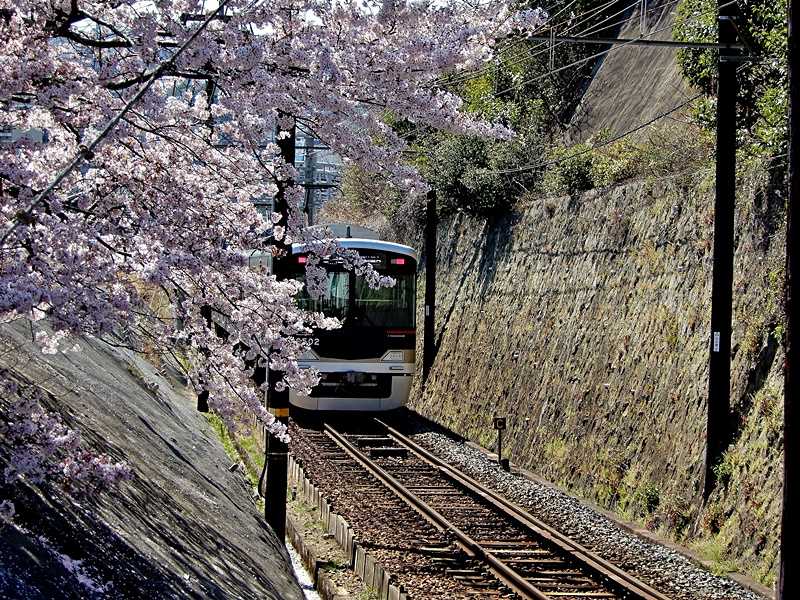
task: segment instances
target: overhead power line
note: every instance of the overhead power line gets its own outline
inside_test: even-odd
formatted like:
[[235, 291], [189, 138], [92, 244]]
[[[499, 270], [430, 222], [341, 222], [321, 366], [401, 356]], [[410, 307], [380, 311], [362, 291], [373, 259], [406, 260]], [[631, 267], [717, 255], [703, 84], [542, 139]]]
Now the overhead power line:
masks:
[[562, 163], [585, 154], [590, 153], [599, 148], [609, 145], [637, 132], [674, 113], [683, 108], [704, 95], [704, 91], [684, 101], [670, 109], [659, 114], [646, 122], [609, 139], [601, 143], [558, 159], [555, 159], [508, 169], [498, 170], [485, 170], [484, 173], [489, 174], [508, 174], [532, 171]]
[[[613, 43], [612, 47], [602, 51], [580, 59], [556, 69], [551, 70], [545, 73], [514, 84], [505, 89], [495, 93], [494, 96], [499, 96], [531, 83], [538, 81], [554, 74], [583, 64], [587, 62], [606, 55], [623, 47], [632, 45], [636, 42], [640, 43], [649, 37], [668, 29], [672, 25], [666, 25], [637, 38], [633, 38], [619, 42], [616, 40], [609, 38], [611, 41], [606, 43]], [[681, 47], [676, 45], [676, 48]]]
[[[524, 85], [530, 84], [567, 69], [578, 66], [605, 55], [622, 47], [632, 45], [642, 45], [661, 46], [666, 48], [731, 49], [738, 49], [746, 47], [742, 45], [713, 44], [704, 42], [690, 42], [651, 40], [646, 39], [671, 28], [671, 23], [646, 33], [638, 38], [606, 38], [601, 44], [613, 44], [611, 48], [577, 60], [573, 62], [524, 81], [514, 84], [503, 90], [490, 94], [494, 97], [507, 93]], [[537, 32], [545, 29], [541, 27], [530, 34], [536, 39], [545, 40], [530, 50], [530, 57], [549, 51], [550, 36], [536, 36]], [[582, 33], [577, 36], [571, 36], [576, 42], [585, 43], [591, 43], [592, 38], [580, 38]], [[738, 0], [731, 0], [719, 6], [720, 10], [736, 4]], [[481, 76], [471, 74], [460, 79], [450, 80], [454, 83]], [[626, 10], [639, 3], [638, 0], [626, 8]], [[596, 26], [590, 26], [586, 31], [590, 31]], [[523, 60], [529, 57], [523, 57], [518, 60]], [[565, 40], [557, 44], [567, 43]], [[533, 51], [545, 47], [538, 52]], [[561, 36], [565, 38], [570, 36]]]
[[[570, 21], [577, 19], [565, 29], [561, 29], [566, 23], [553, 23], [552, 18], [545, 24], [532, 31], [526, 38], [542, 40], [540, 43], [528, 49], [522, 56], [514, 58], [508, 61], [501, 61], [502, 65], [507, 68], [550, 51], [550, 36], [537, 36], [537, 33], [547, 30], [555, 30], [565, 34], [584, 24], [590, 19], [613, 4], [617, 0], [610, 1], [574, 17], [570, 17]], [[609, 21], [642, 4], [640, 0], [634, 0], [629, 5], [608, 16], [598, 23], [592, 24], [578, 33], [574, 37], [588, 35], [628, 23], [628, 17], [609, 24]], [[496, 65], [488, 65], [480, 69], [452, 77], [443, 82], [446, 85], [452, 85], [480, 77], [492, 71]], [[646, 13], [663, 10], [669, 6], [676, 4], [680, 0], [670, 0], [670, 2], [660, 6], [651, 7]], [[666, 28], [663, 27], [646, 35], [662, 31]], [[559, 41], [554, 47], [560, 46], [567, 42]]]
[[726, 44], [699, 42], [684, 42], [672, 40], [652, 40], [641, 38], [611, 38], [591, 37], [569, 36], [556, 36], [552, 37], [544, 36], [528, 36], [529, 39], [536, 40], [552, 40], [567, 43], [598, 44], [604, 45], [609, 44], [620, 44], [642, 46], [653, 46], [675, 48], [706, 49], [745, 49], [745, 45], [740, 43], [730, 43]]
[[[557, 13], [548, 19], [547, 25], [542, 25], [535, 29], [530, 33], [534, 34], [553, 26], [568, 26], [564, 31], [565, 33], [583, 24], [588, 20], [618, 0], [611, 0], [599, 6], [581, 13], [577, 15], [571, 16], [560, 23], [553, 25], [552, 21], [578, 0], [574, 0], [564, 7]], [[490, 72], [497, 67], [493, 64], [489, 64], [478, 69], [450, 77], [445, 81], [440, 81], [441, 84], [451, 85], [477, 78], [482, 76]], [[521, 58], [513, 58], [507, 62], [501, 62], [505, 66], [511, 66], [528, 57], [525, 56]], [[540, 43], [532, 48], [528, 49], [528, 53], [548, 45], [544, 43]], [[513, 50], [516, 46], [509, 46], [500, 50], [500, 52]], [[638, 4], [640, 0], [635, 0], [631, 6]], [[525, 39], [521, 37], [517, 41], [522, 41]], [[571, 25], [569, 21], [573, 21]]]

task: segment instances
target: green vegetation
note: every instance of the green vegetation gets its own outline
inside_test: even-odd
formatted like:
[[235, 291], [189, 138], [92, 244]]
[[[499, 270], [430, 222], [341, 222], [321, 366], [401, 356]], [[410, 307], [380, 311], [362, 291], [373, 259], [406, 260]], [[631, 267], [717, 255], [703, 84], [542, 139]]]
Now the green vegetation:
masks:
[[[736, 3], [741, 16], [737, 21], [737, 28], [754, 60], [743, 63], [739, 71], [739, 101], [738, 116], [739, 142], [745, 154], [759, 155], [769, 157], [785, 152], [787, 131], [786, 28], [786, 1], [755, 0], [754, 2]], [[698, 122], [708, 128], [713, 128], [715, 116], [714, 92], [717, 66], [717, 52], [710, 50], [686, 49], [678, 52], [678, 62], [687, 81], [695, 87], [708, 93], [706, 97], [694, 104], [694, 114]], [[717, 2], [713, 0], [682, 0], [678, 7], [673, 33], [677, 40], [711, 42], [717, 41]]]
[[[689, 49], [678, 52], [678, 62], [688, 83], [707, 94], [692, 104], [692, 123], [665, 119], [638, 133], [618, 139], [603, 131], [581, 144], [564, 145], [561, 140], [579, 102], [594, 63], [590, 60], [548, 77], [548, 53], [521, 36], [498, 40], [497, 56], [491, 64], [471, 72], [454, 73], [440, 85], [462, 97], [465, 110], [474, 116], [509, 127], [517, 136], [504, 142], [484, 136], [466, 136], [421, 128], [387, 114], [386, 121], [410, 143], [409, 161], [438, 192], [442, 216], [459, 212], [484, 217], [513, 211], [521, 197], [575, 194], [591, 189], [615, 185], [633, 178], [654, 177], [709, 168], [713, 160], [717, 51]], [[769, 159], [785, 152], [787, 103], [786, 84], [786, 0], [775, 3], [758, 0], [740, 6], [742, 17], [737, 26], [754, 60], [742, 63], [739, 72], [740, 83], [738, 123], [741, 165], [752, 159]], [[424, 215], [422, 204], [409, 203], [388, 181], [350, 167], [343, 176], [342, 197], [325, 206], [327, 219], [358, 222], [402, 238], [414, 238]], [[674, 28], [675, 39], [690, 41], [716, 41], [716, 3], [712, 0], [681, 0]], [[596, 48], [566, 43], [555, 55], [556, 69], [592, 55]], [[599, 0], [580, 0], [573, 10], [579, 13], [600, 6]], [[582, 25], [587, 28], [602, 20], [602, 12]]]
[[363, 590], [356, 596], [357, 600], [376, 600], [380, 597], [378, 591], [371, 587], [367, 587], [367, 588]]
[[708, 562], [713, 573], [717, 575], [724, 575], [728, 573], [735, 572], [739, 570], [737, 562], [731, 559], [726, 550], [726, 544], [720, 535], [716, 535], [710, 537], [704, 538], [691, 544], [693, 550], [699, 554], [702, 560]]
[[685, 497], [679, 496], [671, 496], [666, 498], [660, 503], [660, 507], [657, 515], [657, 522], [651, 523], [679, 540], [684, 538], [692, 521], [693, 513], [693, 508], [691, 504]]
[[[594, 153], [595, 143], [585, 147], [590, 151], [575, 157], [584, 147], [561, 147], [559, 142], [581, 98], [594, 65], [592, 60], [580, 61], [597, 52], [592, 45], [562, 44], [554, 57], [553, 68], [568, 67], [549, 76], [548, 52], [542, 52], [540, 44], [519, 35], [497, 41], [496, 57], [492, 63], [472, 71], [453, 74], [441, 84], [443, 88], [460, 96], [467, 112], [480, 119], [505, 126], [516, 134], [513, 139], [503, 141], [484, 136], [467, 136], [421, 128], [387, 114], [386, 121], [410, 144], [409, 161], [438, 192], [440, 210], [444, 215], [461, 212], [488, 217], [512, 209], [520, 197], [528, 193], [574, 193], [596, 185], [609, 185], [635, 175], [633, 156], [640, 151], [624, 144], [611, 145], [601, 154]], [[344, 174], [341, 198], [326, 205], [326, 217], [332, 220], [350, 220], [397, 231], [406, 229], [409, 220], [419, 222], [420, 206], [409, 206], [387, 182], [372, 174], [366, 175], [350, 167]], [[580, 0], [571, 8], [578, 14], [600, 7], [602, 0]], [[601, 10], [581, 22], [581, 29], [589, 29], [607, 20]], [[604, 33], [602, 26], [595, 34]]]
[[624, 480], [630, 465], [630, 461], [620, 449], [604, 448], [598, 454], [596, 460], [596, 474], [595, 493], [598, 500], [603, 506], [610, 508], [617, 506], [627, 493]]
[[719, 462], [712, 467], [712, 471], [716, 481], [719, 486], [727, 486], [736, 469], [739, 465], [741, 461], [741, 457], [736, 450], [728, 450]]
[[665, 344], [667, 349], [674, 352], [679, 348], [681, 339], [681, 325], [676, 314], [663, 306], [658, 309]]
[[345, 165], [342, 176], [341, 195], [325, 203], [320, 216], [323, 222], [341, 222], [358, 224], [380, 232], [388, 227], [395, 228], [400, 235], [408, 231], [412, 231], [421, 226], [424, 215], [424, 206], [406, 203], [401, 193], [392, 186], [391, 182], [378, 174], [369, 172], [353, 164]]
[[646, 139], [635, 139], [629, 138], [613, 139], [609, 131], [602, 131], [585, 143], [566, 147], [556, 146], [549, 152], [549, 163], [543, 174], [539, 190], [546, 195], [574, 194], [591, 189], [612, 186], [633, 178], [656, 177], [674, 173], [700, 170], [710, 166], [709, 157], [713, 156], [713, 136], [708, 132], [690, 124], [668, 124], [653, 127]]
[[229, 432], [225, 424], [218, 415], [211, 413], [206, 413], [205, 416], [207, 420], [215, 432], [222, 443], [227, 455], [234, 461], [239, 461], [240, 457]]
[[544, 446], [544, 456], [546, 461], [551, 462], [559, 462], [563, 460], [567, 454], [567, 447], [565, 441], [560, 438], [547, 441]]
[[754, 399], [754, 407], [759, 418], [762, 422], [762, 428], [766, 436], [768, 444], [774, 444], [780, 440], [783, 430], [783, 403], [782, 390], [774, 386], [765, 386], [756, 393]]
[[265, 460], [264, 447], [255, 430], [252, 427], [237, 433], [236, 438], [240, 447], [245, 451], [251, 462], [259, 471], [263, 468]]
[[445, 213], [464, 212], [471, 214], [484, 215], [508, 210], [520, 192], [525, 190], [532, 177], [528, 174], [522, 174], [511, 177], [502, 172], [508, 168], [522, 164], [530, 153], [531, 143], [524, 134], [512, 141], [497, 141], [471, 136], [460, 136], [438, 133], [431, 136], [423, 142], [429, 156], [422, 167], [426, 178], [439, 194], [441, 208]]
[[649, 515], [656, 511], [660, 504], [660, 490], [656, 485], [650, 482], [646, 482], [637, 488], [633, 495], [633, 503], [639, 513], [643, 515]]
[[[258, 480], [265, 461], [263, 449], [253, 426], [241, 426], [238, 432], [232, 433], [218, 415], [209, 412], [205, 417], [219, 438], [228, 456], [235, 462], [241, 462], [245, 465], [244, 472], [254, 490], [258, 485]], [[246, 454], [244, 457], [240, 450]], [[263, 504], [263, 499], [258, 501]]]

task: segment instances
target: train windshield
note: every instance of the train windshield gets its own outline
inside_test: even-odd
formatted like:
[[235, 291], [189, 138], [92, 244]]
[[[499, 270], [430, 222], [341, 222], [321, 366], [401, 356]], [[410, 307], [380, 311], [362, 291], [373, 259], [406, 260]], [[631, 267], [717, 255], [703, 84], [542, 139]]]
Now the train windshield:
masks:
[[359, 276], [354, 277], [355, 281], [355, 296], [351, 309], [350, 318], [358, 324], [377, 327], [414, 327], [414, 294], [415, 276], [411, 274], [392, 275], [396, 284], [392, 287], [370, 288], [366, 280]]
[[[328, 271], [327, 276], [326, 292], [318, 298], [311, 298], [305, 286], [298, 297], [298, 303], [301, 308], [314, 312], [322, 312], [327, 316], [343, 319], [347, 316], [349, 305], [349, 273], [341, 271]], [[295, 278], [303, 282], [306, 275], [300, 274]]]
[[[318, 299], [311, 298], [305, 286], [298, 297], [299, 306], [309, 311], [322, 312], [326, 315], [344, 320], [344, 326], [375, 327], [381, 328], [392, 327], [415, 327], [415, 275], [411, 273], [404, 274], [392, 273], [391, 277], [396, 281], [394, 287], [370, 288], [366, 280], [347, 271], [328, 271], [326, 292]], [[297, 274], [296, 279], [304, 280], [304, 274]]]

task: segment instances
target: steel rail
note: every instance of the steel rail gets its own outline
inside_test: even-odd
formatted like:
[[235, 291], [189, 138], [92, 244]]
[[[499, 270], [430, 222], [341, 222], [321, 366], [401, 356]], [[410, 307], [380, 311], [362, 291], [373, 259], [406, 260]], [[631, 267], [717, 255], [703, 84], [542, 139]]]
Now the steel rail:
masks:
[[474, 479], [458, 471], [420, 445], [379, 419], [375, 419], [389, 434], [396, 442], [436, 468], [447, 477], [482, 498], [523, 527], [552, 543], [562, 551], [573, 557], [598, 575], [609, 579], [639, 600], [670, 600], [672, 599], [574, 541], [547, 524], [531, 515], [523, 509], [483, 485]]
[[459, 546], [470, 556], [483, 560], [487, 563], [491, 572], [511, 589], [522, 597], [537, 600], [552, 600], [552, 599], [503, 562], [460, 529], [456, 527], [442, 515], [371, 460], [329, 424], [325, 424], [325, 433], [359, 464], [393, 492], [419, 512], [428, 520], [443, 530], [451, 532], [455, 537]]

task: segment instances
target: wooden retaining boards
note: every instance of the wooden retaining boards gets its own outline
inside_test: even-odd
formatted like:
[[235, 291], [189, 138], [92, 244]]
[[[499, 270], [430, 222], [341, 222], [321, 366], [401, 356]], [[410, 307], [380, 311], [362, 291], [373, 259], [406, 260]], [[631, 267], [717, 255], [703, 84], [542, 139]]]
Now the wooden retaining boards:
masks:
[[[326, 530], [334, 538], [346, 555], [351, 567], [366, 585], [377, 592], [379, 600], [411, 600], [399, 584], [394, 583], [395, 578], [379, 564], [374, 554], [366, 551], [356, 539], [351, 528], [344, 518], [331, 510], [330, 505], [316, 486], [307, 478], [301, 465], [290, 454], [288, 467], [289, 471], [289, 482], [293, 485], [305, 503], [315, 507], [319, 510], [320, 519]], [[324, 572], [325, 561], [318, 560], [303, 542], [301, 534], [291, 520], [287, 518], [287, 536], [297, 550], [310, 573], [317, 589], [324, 600], [343, 600], [342, 596], [336, 594], [336, 587]]]
[[315, 588], [323, 600], [352, 600], [352, 596], [339, 594], [338, 588], [325, 572], [323, 567], [326, 565], [326, 561], [320, 560], [316, 557], [310, 548], [306, 546], [301, 533], [292, 519], [287, 516], [286, 529], [286, 536], [300, 556], [304, 565], [311, 575]]

